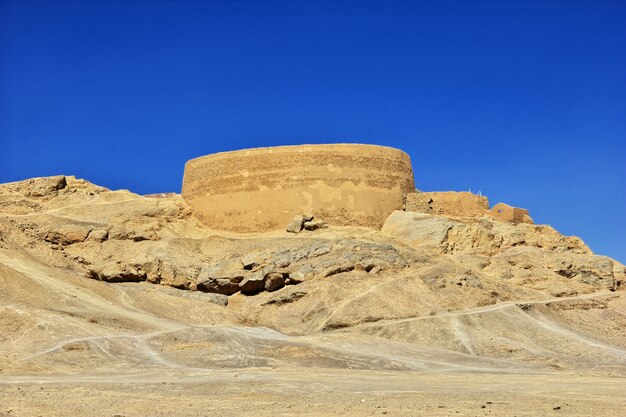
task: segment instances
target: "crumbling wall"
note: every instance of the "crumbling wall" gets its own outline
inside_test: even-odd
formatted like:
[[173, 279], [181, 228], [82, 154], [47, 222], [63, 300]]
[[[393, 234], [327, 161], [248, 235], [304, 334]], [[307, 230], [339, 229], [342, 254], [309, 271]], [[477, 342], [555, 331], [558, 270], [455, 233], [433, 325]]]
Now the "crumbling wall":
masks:
[[459, 217], [470, 217], [475, 218], [482, 217], [489, 208], [489, 203], [487, 197], [481, 196], [468, 192], [421, 192], [417, 191], [412, 193], [407, 194], [405, 200], [405, 210], [422, 213]]
[[514, 207], [508, 205], [504, 203], [498, 203], [486, 213], [487, 216], [503, 221], [518, 223], [524, 223], [533, 224], [534, 222], [530, 216], [528, 210], [522, 208]]
[[404, 195], [415, 190], [413, 174], [409, 156], [398, 149], [371, 145], [338, 144], [334, 145], [310, 145], [261, 148], [213, 154], [188, 161], [185, 167], [182, 194], [190, 205], [195, 216], [211, 228], [241, 232], [254, 232], [283, 229], [294, 216], [300, 214], [310, 214], [331, 224], [365, 226], [380, 228], [389, 214], [393, 211], [402, 208]]

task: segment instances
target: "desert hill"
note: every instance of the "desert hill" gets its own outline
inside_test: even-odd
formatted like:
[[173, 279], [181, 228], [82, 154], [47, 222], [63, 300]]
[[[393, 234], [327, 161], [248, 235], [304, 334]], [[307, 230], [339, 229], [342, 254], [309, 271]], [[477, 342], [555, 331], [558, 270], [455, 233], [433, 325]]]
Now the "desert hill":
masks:
[[[112, 191], [72, 176], [35, 179], [0, 185], [0, 393], [0, 415], [69, 415], [68, 410], [86, 415], [158, 415], [164, 404], [187, 403], [171, 389], [157, 390], [160, 383], [183, 383], [193, 403], [176, 415], [200, 415], [215, 404], [202, 399], [200, 383], [229, 388], [233, 398], [222, 399], [241, 413], [261, 413], [252, 403], [260, 401], [269, 415], [292, 405], [286, 415], [328, 415], [333, 401], [340, 411], [357, 415], [386, 411], [402, 414], [402, 404], [410, 403], [429, 415], [453, 414], [478, 415], [486, 410], [472, 404], [472, 387], [446, 404], [438, 404], [473, 374], [494, 397], [506, 401], [506, 391], [494, 389], [503, 381], [518, 381], [518, 403], [527, 409], [500, 408], [497, 415], [535, 415], [542, 412], [543, 402], [532, 399], [533, 385], [552, 384], [555, 393], [567, 397], [570, 415], [584, 415], [598, 409], [601, 415], [615, 415], [622, 406], [626, 360], [626, 268], [617, 261], [593, 253], [579, 238], [564, 236], [549, 226], [483, 217], [394, 211], [380, 230], [353, 226], [322, 227], [293, 234], [284, 230], [241, 234], [210, 229], [194, 217], [186, 201], [178, 194], [138, 195], [124, 190]], [[418, 382], [438, 387], [429, 399], [408, 396], [402, 388]], [[129, 385], [137, 388], [137, 408], [126, 408], [117, 401]], [[247, 386], [258, 385], [264, 395], [243, 406]], [[377, 391], [382, 409], [359, 399]], [[90, 406], [75, 399], [82, 391], [99, 400]], [[433, 372], [450, 376], [448, 385], [432, 382]], [[47, 404], [36, 383], [56, 397]], [[97, 390], [80, 387], [86, 383], [100, 384]], [[589, 397], [566, 394], [587, 391]], [[360, 398], [342, 403], [342, 396]], [[231, 379], [240, 374], [242, 385]], [[290, 397], [304, 396], [301, 404]]]

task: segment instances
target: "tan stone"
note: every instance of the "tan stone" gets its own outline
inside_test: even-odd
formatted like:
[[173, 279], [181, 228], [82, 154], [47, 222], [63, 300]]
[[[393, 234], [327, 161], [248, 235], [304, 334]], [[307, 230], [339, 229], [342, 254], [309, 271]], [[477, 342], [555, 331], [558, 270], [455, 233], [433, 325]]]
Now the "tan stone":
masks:
[[[580, 239], [562, 235], [548, 226], [500, 221], [487, 216], [477, 219], [396, 211], [382, 230], [331, 227], [292, 235], [282, 231], [260, 235], [243, 235], [206, 229], [195, 217], [179, 195], [151, 199], [127, 192], [110, 191], [67, 177], [67, 187], [43, 197], [26, 196], [29, 183], [0, 185], [0, 399], [0, 415], [85, 415], [84, 393], [94, 400], [89, 415], [154, 415], [165, 410], [182, 410], [189, 416], [205, 415], [208, 408], [222, 414], [276, 416], [287, 407], [294, 414], [330, 415], [339, 410], [352, 417], [367, 414], [400, 415], [409, 408], [422, 415], [476, 414], [476, 397], [496, 416], [519, 415], [522, 406], [528, 415], [542, 415], [561, 406], [565, 415], [621, 415], [626, 342], [626, 267], [615, 260], [592, 254]], [[511, 385], [528, 387], [521, 397], [511, 400]], [[230, 393], [213, 402], [206, 393], [218, 389]], [[425, 387], [438, 395], [424, 398]], [[564, 381], [556, 394], [553, 381]], [[148, 230], [156, 239], [141, 238]], [[537, 399], [538, 389], [550, 394]]]
[[487, 197], [474, 194], [470, 192], [417, 192], [406, 194], [405, 210], [410, 211], [431, 214], [460, 217], [482, 217], [489, 208], [489, 203]]
[[213, 154], [191, 160], [186, 164], [183, 184], [182, 195], [189, 203], [195, 216], [210, 228], [242, 232], [253, 232], [283, 229], [295, 215], [306, 213], [325, 220], [332, 225], [353, 225], [380, 228], [391, 211], [402, 208], [403, 195], [414, 190], [413, 173], [408, 155], [397, 149], [372, 145], [337, 144], [333, 145], [310, 145], [263, 148]]
[[504, 203], [498, 203], [485, 214], [488, 216], [494, 218], [498, 220], [511, 222], [518, 223], [523, 223], [534, 224], [533, 219], [529, 215], [528, 210], [521, 208], [513, 207], [508, 205]]

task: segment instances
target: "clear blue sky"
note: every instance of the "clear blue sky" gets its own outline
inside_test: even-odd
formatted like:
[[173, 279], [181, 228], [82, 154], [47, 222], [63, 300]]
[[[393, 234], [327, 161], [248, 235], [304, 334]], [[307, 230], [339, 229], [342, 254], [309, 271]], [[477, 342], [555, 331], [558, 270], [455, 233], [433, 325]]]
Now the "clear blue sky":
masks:
[[139, 193], [180, 191], [185, 160], [217, 151], [285, 144], [351, 142], [383, 144], [403, 149], [412, 157], [417, 187], [423, 190], [480, 190], [494, 204], [500, 201], [528, 208], [537, 223], [549, 223], [563, 233], [581, 236], [596, 252], [626, 260], [626, 1], [433, 2], [320, 2], [98, 1], [0, 1], [0, 182], [57, 174], [75, 175], [112, 189], [126, 188]]

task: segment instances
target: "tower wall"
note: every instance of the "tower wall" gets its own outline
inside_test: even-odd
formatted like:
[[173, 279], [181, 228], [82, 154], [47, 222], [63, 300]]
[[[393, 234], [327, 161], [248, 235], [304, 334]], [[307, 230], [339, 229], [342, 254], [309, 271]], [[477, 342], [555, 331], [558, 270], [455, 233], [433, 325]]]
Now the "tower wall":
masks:
[[282, 229], [296, 214], [310, 214], [336, 225], [353, 225], [380, 228], [389, 214], [403, 207], [403, 195], [414, 191], [414, 180], [409, 155], [397, 149], [373, 145], [336, 144], [332, 145], [313, 145], [287, 146], [251, 149], [213, 154], [188, 161], [185, 167], [182, 194], [191, 206], [194, 215], [210, 228], [241, 232], [256, 232]]

